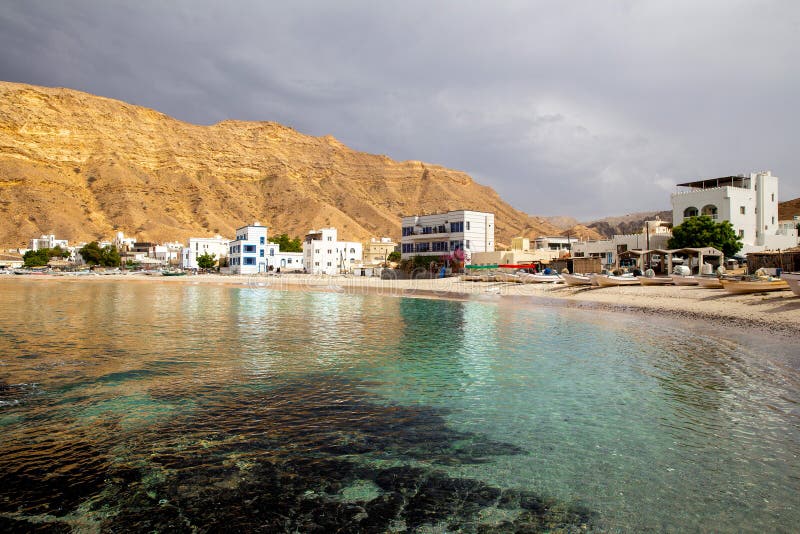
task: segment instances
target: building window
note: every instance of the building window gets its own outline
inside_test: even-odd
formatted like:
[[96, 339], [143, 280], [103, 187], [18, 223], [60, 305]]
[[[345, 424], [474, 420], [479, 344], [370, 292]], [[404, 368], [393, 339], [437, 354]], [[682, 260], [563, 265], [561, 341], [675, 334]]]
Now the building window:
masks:
[[428, 243], [417, 243], [415, 248], [415, 252], [428, 252], [430, 249], [430, 244]]
[[256, 245], [244, 245], [244, 252], [247, 253], [255, 253], [256, 251]]
[[464, 230], [464, 224], [463, 220], [458, 222], [454, 222], [450, 223], [450, 229], [451, 233], [463, 232]]
[[771, 201], [774, 202], [775, 200], [775, 196], [773, 192], [771, 195]]
[[[465, 244], [465, 248], [468, 249], [470, 248], [470, 241], [468, 240], [466, 240]], [[469, 223], [467, 223], [467, 226], [469, 226]]]
[[743, 229], [739, 229], [738, 236], [739, 234], [739, 238], [744, 238], [744, 231]]
[[[468, 221], [466, 221], [466, 230], [469, 231], [470, 229], [470, 222]], [[468, 244], [467, 247], [469, 246]]]
[[702, 215], [708, 216], [715, 220], [717, 219], [717, 215], [718, 211], [716, 206], [714, 205], [707, 205], [703, 207], [702, 211]]
[[265, 238], [266, 237], [262, 236], [260, 238], [260, 244], [263, 245], [265, 244]]
[[745, 213], [746, 215], [746, 210], [745, 206], [740, 206], [740, 214], [744, 215]]
[[262, 257], [263, 259], [264, 255], [264, 251], [262, 248], [260, 251], [260, 257]]
[[256, 258], [252, 257], [245, 257], [244, 260], [244, 265], [255, 265], [256, 263]]
[[445, 225], [439, 225], [437, 229], [438, 233], [444, 233], [446, 232]]
[[402, 236], [409, 236], [413, 234], [413, 227], [403, 227], [402, 230]]
[[405, 253], [413, 253], [414, 251], [414, 245], [409, 243], [406, 243], [402, 244], [402, 252]]
[[435, 252], [444, 252], [448, 251], [448, 244], [447, 240], [442, 242], [436, 242], [432, 243], [432, 250]]
[[327, 251], [328, 254], [331, 254], [332, 252], [331, 248], [330, 250], [329, 248]]
[[423, 227], [422, 233], [425, 234], [431, 234], [432, 232], [432, 227], [428, 226], [427, 227]]
[[320, 249], [315, 249], [315, 253], [318, 254], [320, 253]]
[[331, 262], [327, 262], [327, 266], [330, 267], [331, 267]]
[[328, 241], [332, 241], [332, 236], [328, 236], [327, 239]]
[[275, 256], [275, 250], [274, 248], [270, 248], [270, 256], [273, 257]]
[[695, 207], [689, 207], [685, 209], [683, 214], [684, 218], [694, 217], [698, 215], [698, 209]]
[[772, 221], [773, 226], [775, 223], [775, 218], [774, 215], [771, 219]]
[[315, 266], [319, 266], [319, 262], [315, 262]]
[[355, 249], [354, 248], [350, 248], [350, 253], [355, 253]]
[[450, 241], [450, 250], [454, 251], [459, 249], [463, 249], [463, 241], [459, 240], [452, 240], [454, 241]]

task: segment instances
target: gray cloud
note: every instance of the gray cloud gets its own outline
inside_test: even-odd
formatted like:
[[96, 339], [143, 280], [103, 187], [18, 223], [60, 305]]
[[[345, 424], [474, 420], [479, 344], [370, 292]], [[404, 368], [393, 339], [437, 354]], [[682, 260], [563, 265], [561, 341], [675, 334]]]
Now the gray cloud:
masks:
[[518, 208], [536, 215], [568, 214], [581, 219], [667, 207], [675, 182], [768, 168], [781, 177], [781, 199], [800, 197], [800, 160], [795, 131], [800, 118], [800, 44], [800, 5], [782, 1], [632, 2], [405, 2], [198, 2], [26, 1], [8, 1], [0, 14], [0, 79], [46, 85], [70, 87], [147, 106], [189, 122], [207, 124], [228, 118], [278, 121], [313, 135], [332, 134], [353, 148], [401, 159], [419, 159], [467, 171]]

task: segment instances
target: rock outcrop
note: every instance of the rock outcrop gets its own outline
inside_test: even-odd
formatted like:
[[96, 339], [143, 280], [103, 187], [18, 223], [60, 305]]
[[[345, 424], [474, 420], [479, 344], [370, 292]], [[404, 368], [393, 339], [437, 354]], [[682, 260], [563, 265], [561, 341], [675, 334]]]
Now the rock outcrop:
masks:
[[382, 235], [400, 238], [400, 216], [460, 209], [488, 211], [496, 214], [496, 242], [507, 243], [516, 235], [558, 234], [559, 229], [542, 219], [529, 216], [505, 203], [493, 189], [476, 183], [465, 173], [417, 161], [398, 162], [386, 157], [351, 150], [332, 137], [312, 137], [276, 123], [228, 121], [206, 126], [185, 123], [153, 110], [68, 89], [0, 82], [0, 245], [20, 246], [33, 236], [48, 232], [73, 241], [109, 238], [118, 230], [145, 240], [185, 240], [188, 236], [233, 235], [235, 228], [256, 220], [270, 226], [270, 232], [301, 236], [312, 227], [335, 226], [343, 238], [359, 240]]

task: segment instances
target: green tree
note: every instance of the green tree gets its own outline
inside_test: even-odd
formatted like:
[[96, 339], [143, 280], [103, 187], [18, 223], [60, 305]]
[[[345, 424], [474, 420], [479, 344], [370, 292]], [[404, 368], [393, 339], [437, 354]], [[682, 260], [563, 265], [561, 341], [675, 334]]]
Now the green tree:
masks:
[[197, 264], [199, 268], [204, 269], [212, 269], [215, 265], [216, 261], [215, 260], [215, 254], [204, 253], [204, 254], [197, 257]]
[[103, 266], [112, 267], [119, 267], [121, 262], [121, 258], [117, 249], [114, 246], [108, 245], [102, 249], [102, 255], [101, 260]]
[[116, 267], [120, 265], [121, 261], [120, 255], [116, 248], [110, 245], [100, 248], [98, 243], [95, 241], [85, 245], [79, 252], [87, 264], [111, 267]]
[[38, 250], [28, 250], [23, 256], [24, 267], [34, 267], [47, 265], [50, 259], [50, 249], [40, 249]]
[[726, 257], [733, 257], [743, 246], [730, 222], [726, 221], [716, 223], [708, 216], [704, 215], [690, 218], [672, 229], [672, 237], [668, 242], [668, 247], [673, 249], [684, 248], [714, 247], [722, 251]]
[[394, 252], [389, 253], [387, 257], [387, 261], [392, 262], [399, 262], [401, 259], [401, 253], [397, 251], [392, 251]]
[[91, 265], [100, 265], [102, 260], [102, 251], [97, 242], [94, 241], [87, 244], [79, 250], [79, 253], [83, 259], [86, 264]]
[[270, 242], [279, 244], [279, 250], [282, 252], [302, 252], [302, 241], [298, 238], [290, 239], [288, 235], [284, 233], [276, 237], [269, 238]]

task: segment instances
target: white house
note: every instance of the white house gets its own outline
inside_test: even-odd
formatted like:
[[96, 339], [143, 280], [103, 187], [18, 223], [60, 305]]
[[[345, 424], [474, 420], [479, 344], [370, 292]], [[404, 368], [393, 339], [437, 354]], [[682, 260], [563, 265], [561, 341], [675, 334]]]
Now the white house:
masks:
[[470, 263], [471, 254], [475, 252], [490, 252], [495, 250], [494, 233], [494, 214], [464, 210], [457, 210], [445, 213], [424, 215], [406, 216], [402, 218], [401, 259], [408, 259], [418, 256], [448, 255], [457, 249], [464, 250], [466, 263]]
[[729, 176], [695, 181], [677, 185], [688, 189], [671, 195], [673, 214], [673, 224], [677, 226], [691, 216], [706, 215], [717, 221], [729, 221], [745, 246], [741, 252], [745, 253], [769, 249], [788, 248], [797, 246], [798, 242], [797, 230], [789, 225], [782, 226], [778, 218], [778, 177], [772, 175], [770, 170], [747, 175]]
[[336, 274], [346, 272], [350, 272], [353, 268], [362, 264], [363, 252], [362, 242], [337, 241], [337, 229], [331, 227], [318, 230], [311, 230], [305, 237], [303, 244], [303, 257], [304, 267], [307, 272], [313, 274]]
[[232, 274], [250, 274], [268, 271], [267, 248], [267, 227], [261, 225], [256, 221], [251, 225], [236, 229], [236, 239], [228, 242], [229, 269]]
[[182, 248], [181, 255], [181, 266], [185, 269], [198, 269], [197, 258], [207, 254], [213, 255], [216, 261], [228, 256], [229, 244], [228, 240], [218, 235], [212, 238], [193, 237], [189, 239], [186, 246]]
[[29, 243], [29, 249], [35, 251], [41, 249], [49, 249], [57, 247], [57, 246], [65, 250], [68, 246], [68, 240], [57, 240], [54, 235], [42, 235], [38, 238], [32, 238]]

